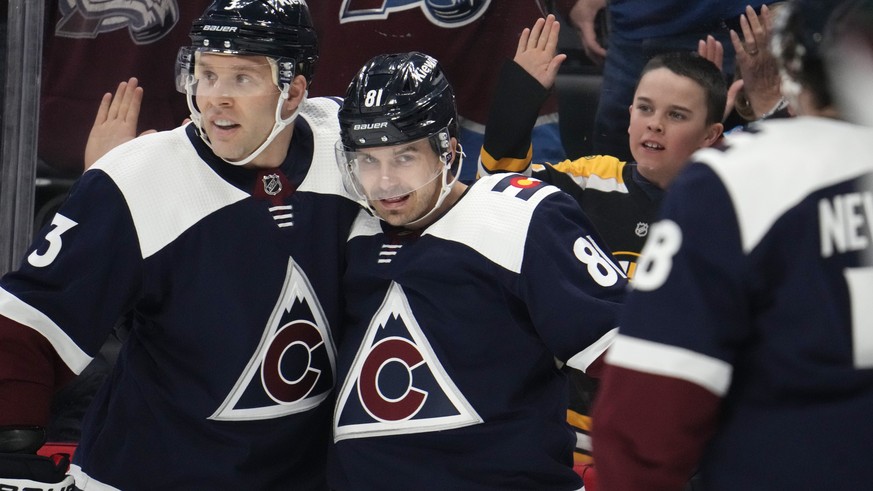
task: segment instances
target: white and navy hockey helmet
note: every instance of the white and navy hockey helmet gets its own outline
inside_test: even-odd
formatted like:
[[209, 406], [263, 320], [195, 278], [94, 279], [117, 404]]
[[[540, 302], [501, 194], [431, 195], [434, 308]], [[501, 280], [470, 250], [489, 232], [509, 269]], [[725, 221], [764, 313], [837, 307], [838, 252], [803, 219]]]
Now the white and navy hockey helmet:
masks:
[[[452, 147], [452, 139], [458, 137], [459, 127], [454, 92], [437, 60], [421, 52], [378, 55], [367, 62], [357, 74], [349, 86], [339, 112], [340, 140], [337, 144], [337, 160], [349, 190], [358, 195], [360, 203], [369, 209], [368, 200], [386, 199], [392, 196], [379, 193], [367, 186], [362, 178], [362, 162], [369, 158], [368, 149], [401, 145], [426, 139], [443, 164], [428, 179], [442, 178], [442, 189], [436, 205], [440, 204], [459, 176], [463, 154], [458, 143], [457, 149]], [[426, 179], [392, 189], [393, 194], [409, 193], [430, 182]]]
[[420, 52], [378, 55], [367, 62], [359, 71], [349, 86], [339, 113], [342, 144], [349, 150], [368, 147], [394, 145], [431, 136], [442, 130], [448, 129], [450, 136], [457, 137], [458, 130], [457, 113], [454, 92], [437, 60]]
[[[193, 24], [190, 33], [192, 44], [180, 49], [176, 64], [176, 88], [186, 94], [191, 119], [204, 142], [211, 147], [211, 143], [202, 125], [202, 115], [195, 99], [198, 95], [216, 91], [211, 74], [197, 69], [203, 55], [264, 56], [271, 69], [278, 96], [273, 127], [260, 146], [245, 158], [226, 162], [238, 166], [246, 165], [263, 152], [281, 131], [293, 122], [300, 110], [301, 102], [289, 117], [283, 114], [284, 101], [289, 98], [290, 88], [296, 76], [303, 75], [308, 87], [317, 59], [317, 37], [306, 2], [302, 0], [215, 0]], [[221, 89], [221, 94], [237, 97], [264, 94], [264, 89], [242, 81], [227, 83]]]
[[194, 57], [195, 52], [204, 52], [234, 55], [261, 55], [272, 59], [278, 64], [276, 85], [288, 84], [298, 75], [303, 75], [310, 82], [318, 56], [317, 35], [305, 0], [215, 0], [194, 23], [190, 31], [191, 45], [180, 50], [177, 62], [177, 86], [181, 92], [185, 92], [184, 84], [188, 74], [193, 73]]

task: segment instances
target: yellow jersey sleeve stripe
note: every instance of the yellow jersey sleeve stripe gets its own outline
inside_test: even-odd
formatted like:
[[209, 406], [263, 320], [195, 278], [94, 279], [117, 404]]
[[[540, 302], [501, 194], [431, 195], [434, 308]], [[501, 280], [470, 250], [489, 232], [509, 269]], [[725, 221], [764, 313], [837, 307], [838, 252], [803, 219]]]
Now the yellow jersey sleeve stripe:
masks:
[[481, 175], [489, 175], [498, 172], [513, 172], [528, 175], [530, 175], [529, 167], [531, 164], [533, 147], [530, 145], [525, 158], [518, 158], [506, 157], [499, 159], [495, 159], [488, 151], [483, 148], [481, 153], [480, 166], [479, 170]]

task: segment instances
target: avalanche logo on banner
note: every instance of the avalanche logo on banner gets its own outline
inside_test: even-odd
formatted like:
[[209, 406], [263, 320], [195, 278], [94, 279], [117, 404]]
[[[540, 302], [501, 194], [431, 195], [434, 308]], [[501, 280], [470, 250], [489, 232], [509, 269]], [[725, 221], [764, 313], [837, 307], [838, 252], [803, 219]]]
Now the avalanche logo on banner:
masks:
[[392, 12], [406, 10], [414, 8], [420, 8], [426, 17], [432, 24], [446, 28], [455, 28], [469, 24], [480, 18], [489, 7], [492, 0], [350, 0], [343, 0], [340, 10], [340, 23], [386, 19]]
[[98, 1], [66, 0], [57, 0], [61, 17], [55, 25], [55, 35], [59, 37], [93, 39], [102, 33], [107, 33], [126, 28], [132, 41], [138, 45], [150, 44], [162, 38], [174, 28], [180, 18], [178, 0], [102, 0]]
[[450, 378], [437, 358], [414, 316], [402, 287], [393, 282], [380, 308], [375, 314], [361, 344], [354, 361], [339, 393], [334, 418], [335, 440], [437, 431], [478, 424], [483, 421]]
[[330, 393], [335, 381], [335, 349], [332, 343], [326, 316], [305, 273], [297, 266], [293, 259], [289, 259], [284, 286], [258, 347], [227, 398], [210, 419], [221, 420], [254, 420], [275, 418], [308, 410], [322, 403]]

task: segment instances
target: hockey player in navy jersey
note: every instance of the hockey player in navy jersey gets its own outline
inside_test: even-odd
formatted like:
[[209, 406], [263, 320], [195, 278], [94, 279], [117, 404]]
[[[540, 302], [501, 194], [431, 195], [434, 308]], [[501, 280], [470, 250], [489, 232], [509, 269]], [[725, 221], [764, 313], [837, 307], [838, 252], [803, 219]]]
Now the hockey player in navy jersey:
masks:
[[[608, 155], [589, 156], [555, 163], [532, 164], [530, 129], [536, 117], [538, 107], [553, 85], [559, 67], [566, 55], [556, 53], [560, 25], [550, 16], [538, 21], [520, 37], [515, 58], [504, 65], [491, 110], [479, 163], [480, 175], [520, 172], [555, 185], [575, 198], [612, 252], [614, 259], [632, 280], [636, 264], [668, 184], [695, 149], [717, 143], [722, 131], [721, 116], [725, 105], [727, 88], [723, 76], [714, 64], [691, 53], [666, 53], [656, 56], [646, 65], [631, 104], [631, 122], [628, 130], [631, 150], [637, 161], [625, 162]], [[596, 382], [567, 367], [573, 389], [568, 419], [578, 433], [575, 461], [580, 472], [585, 471], [582, 466], [591, 462], [590, 429], [590, 406], [596, 390]]]
[[595, 155], [553, 163], [532, 163], [531, 129], [538, 108], [553, 86], [560, 66], [567, 55], [556, 53], [560, 25], [550, 16], [539, 21], [521, 35], [515, 57], [504, 64], [489, 115], [484, 145], [480, 154], [479, 172], [482, 176], [513, 171], [533, 176], [558, 187], [575, 197], [613, 252], [615, 259], [632, 279], [637, 260], [666, 188], [695, 150], [719, 142], [723, 128], [721, 121], [726, 101], [727, 89], [724, 77], [715, 64], [690, 52], [667, 52], [652, 58], [644, 68], [633, 98], [629, 100], [630, 124], [626, 130], [634, 162], [625, 162], [608, 155]]
[[[78, 489], [326, 489], [325, 468], [335, 374], [334, 332], [340, 319], [340, 284], [348, 232], [360, 206], [345, 192], [333, 153], [339, 132], [336, 100], [305, 97], [317, 55], [316, 36], [303, 0], [218, 0], [192, 25], [192, 44], [178, 52], [177, 83], [187, 95], [192, 123], [170, 131], [143, 136], [110, 151], [82, 176], [49, 226], [42, 230], [19, 268], [0, 279], [0, 488], [70, 489], [72, 475]], [[33, 455], [47, 421], [52, 390], [88, 365], [117, 319], [128, 312], [135, 321], [108, 383], [98, 392], [86, 417], [69, 477], [54, 462]]]
[[469, 186], [457, 181], [463, 154], [457, 139], [457, 116], [452, 89], [436, 59], [414, 52], [374, 57], [362, 68], [348, 89], [340, 114], [341, 139], [336, 158], [364, 208], [355, 223], [348, 244], [349, 267], [343, 280], [347, 312], [338, 358], [338, 385], [329, 480], [334, 489], [497, 489], [576, 490], [582, 485], [572, 468], [573, 434], [566, 422], [567, 381], [556, 365], [556, 358], [581, 370], [594, 369], [612, 336], [626, 281], [573, 199], [541, 181], [516, 174], [487, 177]]
[[[873, 320], [873, 170], [869, 147], [873, 128], [840, 121], [832, 102], [827, 63], [833, 40], [847, 32], [849, 21], [868, 34], [873, 28], [873, 1], [853, 0], [839, 4], [825, 29], [821, 27], [836, 2], [800, 1], [790, 2], [777, 17], [772, 49], [780, 62], [784, 92], [799, 117], [765, 122], [732, 138], [726, 148], [701, 150], [675, 181], [664, 201], [661, 219], [653, 227], [638, 266], [618, 337], [607, 354], [607, 370], [594, 409], [593, 441], [600, 491], [679, 490], [697, 467], [705, 490], [869, 489], [873, 473], [868, 457], [873, 451]], [[869, 83], [853, 87], [873, 98]]]

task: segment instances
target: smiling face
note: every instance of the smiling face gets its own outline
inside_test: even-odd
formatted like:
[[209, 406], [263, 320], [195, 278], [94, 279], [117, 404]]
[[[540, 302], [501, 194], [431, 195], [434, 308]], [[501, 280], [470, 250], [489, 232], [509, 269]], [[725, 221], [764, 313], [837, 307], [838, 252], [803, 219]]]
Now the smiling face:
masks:
[[[198, 57], [195, 71], [197, 80], [196, 93], [196, 102], [202, 114], [202, 126], [216, 155], [231, 162], [241, 160], [249, 156], [267, 139], [275, 122], [275, 114], [280, 92], [274, 81], [273, 71], [266, 57], [256, 56], [233, 56], [204, 53]], [[291, 136], [291, 127], [285, 129], [263, 152], [248, 165], [255, 167], [275, 167], [281, 164], [286, 155]], [[283, 108], [283, 113], [290, 112], [287, 108]]]
[[444, 164], [431, 145], [429, 138], [419, 140], [394, 146], [378, 147], [358, 150], [356, 158], [357, 165], [356, 176], [369, 200], [369, 204], [382, 219], [395, 226], [405, 225], [420, 218], [432, 210], [436, 203], [442, 186], [441, 173]]
[[691, 79], [677, 74], [663, 67], [648, 71], [640, 80], [630, 110], [630, 124], [628, 129], [630, 149], [640, 172], [645, 178], [663, 189], [670, 183], [684, 166], [691, 154], [699, 148], [711, 145], [716, 141], [721, 133], [722, 127], [720, 123], [707, 124], [707, 102], [704, 88]]

